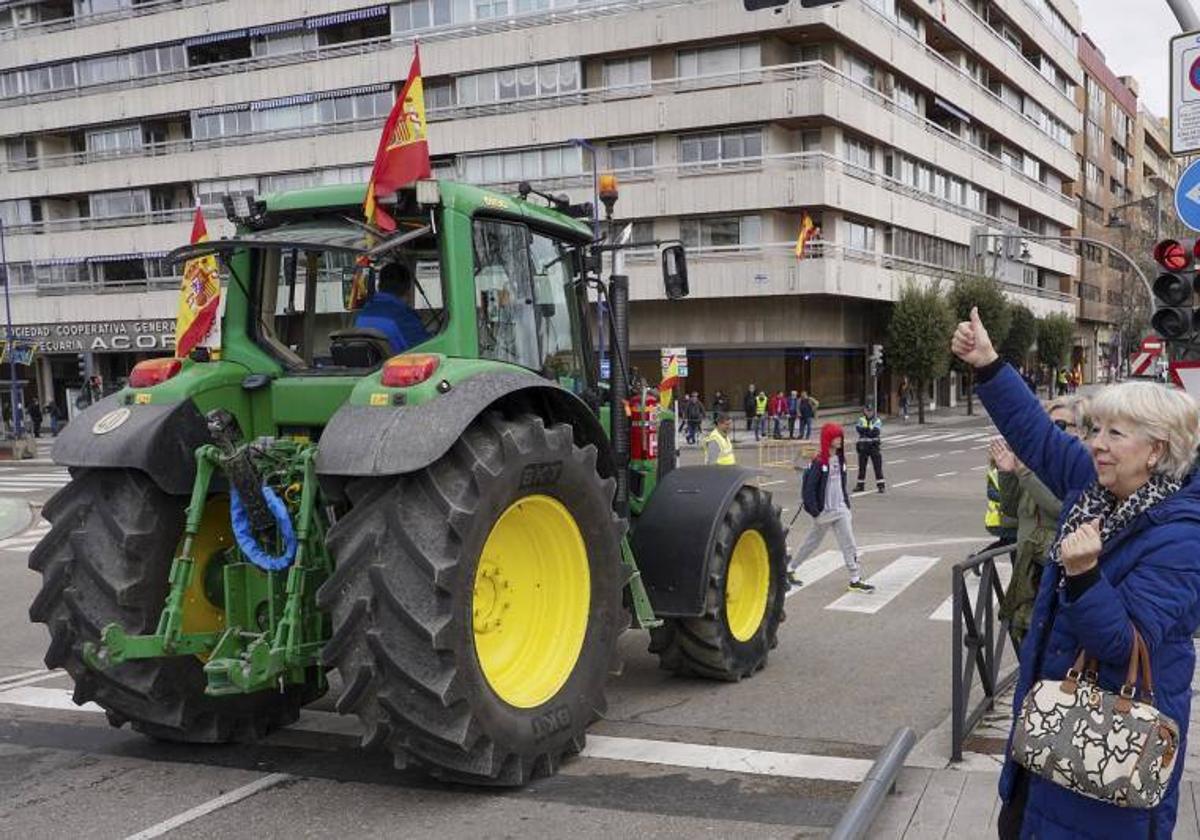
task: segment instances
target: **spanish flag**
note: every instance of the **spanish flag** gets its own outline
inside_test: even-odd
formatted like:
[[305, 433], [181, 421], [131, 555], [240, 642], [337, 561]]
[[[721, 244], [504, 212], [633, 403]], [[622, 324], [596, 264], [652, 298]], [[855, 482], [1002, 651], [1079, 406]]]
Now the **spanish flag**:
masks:
[[377, 198], [395, 193], [398, 189], [419, 179], [431, 177], [431, 168], [427, 140], [426, 114], [418, 48], [414, 46], [414, 55], [406, 83], [384, 125], [364, 203], [364, 211], [367, 221], [386, 231], [395, 231], [396, 223], [377, 203]]
[[660, 402], [660, 407], [665, 410], [670, 408], [673, 397], [673, 389], [679, 386], [680, 382], [678, 356], [672, 355], [669, 359], [664, 376], [659, 386]]
[[[217, 317], [220, 303], [220, 285], [217, 262], [214, 255], [190, 259], [184, 266], [177, 315], [175, 354], [177, 358], [187, 357], [193, 349], [201, 344], [211, 331]], [[193, 245], [207, 241], [209, 237], [201, 207], [197, 202], [190, 241]]]
[[797, 259], [803, 259], [805, 255], [805, 249], [808, 242], [814, 234], [815, 226], [811, 218], [807, 212], [803, 212], [797, 241], [794, 250]]

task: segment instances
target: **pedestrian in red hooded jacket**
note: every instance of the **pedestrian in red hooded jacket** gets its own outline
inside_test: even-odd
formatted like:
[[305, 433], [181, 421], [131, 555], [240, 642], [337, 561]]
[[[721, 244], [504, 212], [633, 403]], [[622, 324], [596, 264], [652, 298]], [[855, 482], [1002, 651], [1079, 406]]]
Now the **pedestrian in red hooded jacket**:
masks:
[[789, 562], [788, 573], [789, 582], [796, 587], [802, 585], [795, 570], [816, 552], [828, 531], [833, 531], [850, 576], [849, 591], [869, 594], [875, 590], [874, 586], [862, 580], [857, 548], [852, 529], [852, 520], [846, 483], [846, 469], [844, 457], [844, 437], [842, 427], [835, 423], [827, 423], [821, 428], [819, 453], [806, 469], [802, 482], [802, 502], [804, 510], [813, 518], [813, 525]]
[[782, 420], [787, 414], [787, 402], [783, 391], [779, 391], [769, 400], [768, 414], [772, 418], [773, 430], [773, 437], [777, 439], [782, 438]]

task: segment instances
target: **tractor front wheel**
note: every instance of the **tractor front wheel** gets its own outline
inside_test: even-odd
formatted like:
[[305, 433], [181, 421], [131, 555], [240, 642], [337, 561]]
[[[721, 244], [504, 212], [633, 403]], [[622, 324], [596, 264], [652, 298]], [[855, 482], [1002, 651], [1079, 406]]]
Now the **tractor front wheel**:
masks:
[[752, 675], [765, 666], [769, 651], [777, 645], [777, 627], [784, 619], [786, 556], [785, 531], [769, 494], [753, 486], [742, 486], [724, 511], [709, 560], [705, 612], [699, 618], [665, 619], [661, 627], [652, 629], [650, 651], [659, 655], [662, 668], [677, 673], [733, 681]]
[[569, 424], [545, 425], [538, 416], [488, 414], [476, 420], [444, 456], [417, 474], [355, 481], [347, 489], [353, 505], [327, 536], [337, 570], [318, 592], [318, 604], [333, 615], [333, 633], [323, 652], [324, 663], [338, 670], [344, 685], [337, 711], [356, 714], [365, 726], [364, 743], [388, 746], [398, 767], [414, 766], [444, 779], [511, 786], [554, 772], [562, 757], [580, 751], [587, 726], [605, 709], [604, 689], [619, 633], [629, 624], [621, 601], [620, 546], [623, 525], [611, 508], [616, 483], [597, 474], [595, 446], [576, 446]]
[[[212, 697], [205, 695], [206, 680], [201, 659], [189, 655], [130, 661], [99, 672], [87, 666], [81, 655], [84, 642], [98, 642], [104, 626], [115, 622], [131, 635], [154, 633], [169, 588], [168, 575], [184, 529], [186, 499], [165, 494], [143, 473], [131, 470], [94, 469], [77, 471], [72, 481], [52, 498], [42, 510], [52, 529], [30, 554], [29, 567], [43, 576], [42, 586], [29, 611], [31, 620], [48, 625], [51, 641], [44, 660], [48, 668], [64, 668], [75, 681], [74, 702], [93, 701], [103, 708], [114, 727], [129, 722], [136, 731], [165, 740], [206, 743], [253, 739], [298, 719], [300, 705], [316, 696], [316, 684], [238, 696]], [[185, 623], [203, 618], [185, 612]]]

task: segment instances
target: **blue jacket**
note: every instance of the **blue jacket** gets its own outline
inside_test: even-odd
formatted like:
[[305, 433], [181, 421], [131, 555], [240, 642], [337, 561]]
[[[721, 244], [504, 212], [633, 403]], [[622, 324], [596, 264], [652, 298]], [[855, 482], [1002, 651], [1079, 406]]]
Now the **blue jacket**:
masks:
[[[1132, 643], [1131, 622], [1137, 626], [1149, 646], [1157, 707], [1180, 724], [1181, 742], [1166, 799], [1153, 811], [1122, 808], [1083, 797], [1033, 776], [1021, 836], [1043, 838], [1170, 838], [1175, 821], [1186, 745], [1195, 657], [1192, 634], [1200, 624], [1200, 471], [1191, 472], [1180, 491], [1146, 511], [1106, 543], [1099, 562], [1101, 578], [1073, 602], [1058, 588], [1062, 573], [1060, 565], [1046, 567], [1021, 651], [1014, 706], [1016, 712], [1035, 679], [1061, 679], [1081, 647], [1100, 660], [1100, 685], [1116, 691], [1123, 683]], [[1012, 368], [1006, 364], [976, 389], [992, 420], [1018, 456], [1063, 503], [1063, 518], [1096, 476], [1090, 454], [1082, 442], [1054, 426], [1036, 398]], [[1017, 765], [1007, 756], [1000, 781], [1000, 796], [1007, 801], [1014, 794]]]
[[386, 292], [376, 291], [357, 314], [354, 323], [356, 327], [366, 329], [377, 329], [386, 335], [394, 353], [400, 353], [426, 340], [429, 336], [419, 318], [408, 304], [398, 297]]
[[[802, 474], [801, 487], [801, 497], [802, 507], [807, 513], [815, 518], [824, 511], [830, 470], [829, 463], [814, 459]], [[848, 509], [850, 506], [850, 500], [847, 490], [846, 470], [843, 452], [839, 451], [840, 477], [842, 494]]]

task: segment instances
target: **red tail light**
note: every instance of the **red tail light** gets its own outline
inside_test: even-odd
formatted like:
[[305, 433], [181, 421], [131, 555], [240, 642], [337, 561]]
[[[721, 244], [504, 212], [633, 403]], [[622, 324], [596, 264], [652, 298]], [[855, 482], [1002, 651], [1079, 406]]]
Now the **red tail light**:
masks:
[[174, 358], [158, 358], [141, 361], [137, 364], [130, 373], [129, 386], [136, 388], [152, 387], [169, 379], [179, 373], [182, 368], [182, 360]]
[[384, 364], [381, 380], [383, 387], [407, 387], [421, 383], [432, 377], [439, 367], [439, 357], [431, 355], [416, 354], [395, 356]]

